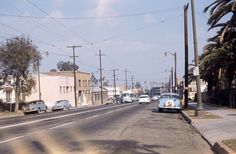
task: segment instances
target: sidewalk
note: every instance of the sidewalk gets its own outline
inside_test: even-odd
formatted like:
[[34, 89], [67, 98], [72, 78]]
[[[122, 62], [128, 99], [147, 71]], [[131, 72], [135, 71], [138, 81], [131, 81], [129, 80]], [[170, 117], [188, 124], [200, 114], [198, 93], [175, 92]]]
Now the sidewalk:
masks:
[[14, 117], [23, 116], [25, 115], [21, 112], [16, 113], [14, 112], [0, 112], [0, 119], [5, 118]]
[[222, 107], [212, 106], [205, 104], [204, 105], [204, 113], [203, 115], [198, 117], [194, 116], [194, 110], [192, 109], [196, 108], [197, 104], [195, 103], [189, 103], [189, 107], [190, 109], [182, 111], [182, 114], [189, 123], [195, 128], [212, 147], [217, 153], [224, 154], [230, 153], [231, 154], [236, 153], [236, 109], [230, 109], [226, 107]]

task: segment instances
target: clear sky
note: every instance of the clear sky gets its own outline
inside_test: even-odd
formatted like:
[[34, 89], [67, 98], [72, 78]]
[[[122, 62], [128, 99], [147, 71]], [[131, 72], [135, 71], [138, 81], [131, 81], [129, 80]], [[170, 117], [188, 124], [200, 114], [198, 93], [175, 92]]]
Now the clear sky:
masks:
[[[118, 77], [118, 82], [123, 84], [125, 77], [124, 68], [129, 70], [128, 77], [130, 82], [132, 74], [134, 77], [134, 81], [140, 81], [144, 86], [144, 82], [163, 82], [168, 81], [169, 71], [174, 64], [173, 58], [170, 54], [165, 57], [164, 52], [171, 52], [175, 51], [177, 54], [177, 75], [182, 79], [184, 70], [184, 51], [183, 18], [183, 6], [191, 0], [0, 0], [0, 41], [3, 42], [8, 38], [24, 35], [30, 37], [41, 52], [48, 51], [50, 56], [44, 56], [41, 68], [42, 71], [48, 71], [56, 67], [57, 62], [61, 60], [66, 61], [71, 61], [72, 49], [66, 47], [72, 45], [81, 45], [82, 47], [76, 49], [76, 53], [79, 57], [76, 60], [76, 64], [79, 65], [81, 71], [88, 72], [96, 72], [99, 67], [99, 60], [97, 55], [99, 48], [105, 56], [102, 57], [102, 62], [105, 79], [113, 80], [111, 69], [120, 69], [117, 71]], [[206, 43], [206, 41], [214, 32], [208, 32], [207, 20], [209, 15], [203, 13], [203, 9], [214, 0], [195, 0], [198, 40], [198, 44], [199, 54]], [[191, 10], [189, 7], [189, 61], [192, 62], [193, 58], [193, 49], [191, 15]], [[94, 74], [98, 77], [98, 72]]]

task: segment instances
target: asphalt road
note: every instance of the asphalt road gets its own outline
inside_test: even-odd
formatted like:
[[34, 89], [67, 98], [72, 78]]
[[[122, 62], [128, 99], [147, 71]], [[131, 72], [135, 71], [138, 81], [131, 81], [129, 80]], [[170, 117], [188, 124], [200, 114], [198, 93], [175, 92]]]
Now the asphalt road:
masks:
[[208, 154], [212, 153], [209, 146], [193, 128], [183, 120], [180, 114], [172, 112], [168, 112], [160, 113], [156, 112], [155, 105], [154, 103], [148, 105], [133, 103], [135, 104], [109, 105], [100, 107], [61, 112], [50, 113], [35, 115], [29, 115], [15, 118], [1, 119], [0, 122], [0, 153], [8, 154], [65, 154], [69, 153], [98, 154], [114, 153], [121, 154], [138, 153], [142, 154], [151, 153], [156, 154], [160, 153], [175, 154], [196, 154]]

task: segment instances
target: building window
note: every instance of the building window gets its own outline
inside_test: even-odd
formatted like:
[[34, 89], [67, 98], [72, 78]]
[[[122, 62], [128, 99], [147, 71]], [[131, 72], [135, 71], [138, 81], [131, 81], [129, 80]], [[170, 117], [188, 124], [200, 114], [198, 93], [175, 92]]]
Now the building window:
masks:
[[60, 93], [62, 93], [62, 86], [60, 86]]
[[66, 86], [66, 93], [70, 92], [69, 91], [69, 86]]
[[81, 80], [78, 80], [79, 83], [79, 87], [81, 87]]

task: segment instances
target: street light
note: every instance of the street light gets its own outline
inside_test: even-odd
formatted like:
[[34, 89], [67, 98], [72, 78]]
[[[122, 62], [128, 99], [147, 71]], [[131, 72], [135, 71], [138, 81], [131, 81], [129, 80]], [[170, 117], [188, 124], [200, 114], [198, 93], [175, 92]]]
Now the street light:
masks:
[[177, 66], [177, 57], [176, 59], [177, 55], [176, 52], [170, 53], [172, 52], [165, 52], [165, 56], [167, 56], [167, 54], [169, 54], [173, 56], [174, 58], [174, 74], [175, 84], [174, 91], [177, 92], [177, 72], [176, 74]]
[[165, 70], [166, 73], [167, 71], [171, 72], [170, 79], [169, 78], [170, 85], [169, 83], [170, 91], [171, 92], [173, 92], [173, 68], [172, 66], [171, 70]]
[[37, 63], [38, 77], [38, 84], [39, 96], [39, 100], [41, 100], [41, 94], [42, 96], [41, 92], [41, 88], [40, 75], [40, 69], [39, 65], [40, 65], [39, 61], [40, 57], [42, 57], [44, 53], [47, 57], [49, 54], [46, 50], [45, 52], [40, 53], [38, 59], [37, 58]]

